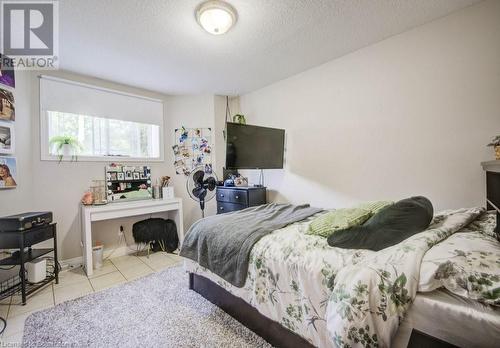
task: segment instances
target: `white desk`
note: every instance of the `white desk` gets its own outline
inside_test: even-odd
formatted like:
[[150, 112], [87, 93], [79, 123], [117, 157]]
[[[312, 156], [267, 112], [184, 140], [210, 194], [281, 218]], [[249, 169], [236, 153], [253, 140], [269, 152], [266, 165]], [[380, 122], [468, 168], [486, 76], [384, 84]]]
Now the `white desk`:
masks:
[[180, 244], [184, 238], [183, 224], [182, 201], [180, 198], [164, 199], [109, 203], [108, 205], [96, 206], [81, 206], [81, 234], [83, 249], [83, 265], [88, 276], [93, 275], [92, 252], [92, 235], [91, 228], [92, 222], [119, 218], [165, 212], [173, 212], [173, 219], [176, 223]]

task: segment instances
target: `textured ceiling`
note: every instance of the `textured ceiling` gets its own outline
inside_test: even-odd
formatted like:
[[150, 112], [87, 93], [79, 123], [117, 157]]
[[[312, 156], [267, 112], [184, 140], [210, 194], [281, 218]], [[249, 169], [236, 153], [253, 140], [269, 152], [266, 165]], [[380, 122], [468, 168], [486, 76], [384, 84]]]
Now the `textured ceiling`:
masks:
[[169, 94], [211, 93], [236, 95], [254, 90], [386, 38], [443, 16], [480, 1], [476, 0], [227, 0], [238, 10], [239, 18], [236, 26], [225, 35], [213, 36], [203, 31], [195, 21], [194, 10], [201, 0], [60, 0], [60, 68], [125, 84]]

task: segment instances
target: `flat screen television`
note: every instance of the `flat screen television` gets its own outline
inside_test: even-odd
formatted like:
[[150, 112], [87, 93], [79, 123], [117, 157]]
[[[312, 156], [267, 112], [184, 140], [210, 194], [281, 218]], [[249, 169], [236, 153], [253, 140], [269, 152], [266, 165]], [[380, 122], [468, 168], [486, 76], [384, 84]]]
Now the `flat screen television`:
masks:
[[279, 169], [283, 168], [284, 154], [285, 130], [279, 129], [233, 123], [227, 123], [226, 150], [226, 168], [231, 169]]

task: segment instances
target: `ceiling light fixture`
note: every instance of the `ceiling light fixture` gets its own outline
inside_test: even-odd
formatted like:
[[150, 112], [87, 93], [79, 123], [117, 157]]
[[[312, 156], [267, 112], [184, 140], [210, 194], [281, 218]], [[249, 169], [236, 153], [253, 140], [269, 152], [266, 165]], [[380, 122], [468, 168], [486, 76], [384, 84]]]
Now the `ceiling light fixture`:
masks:
[[215, 35], [220, 35], [225, 33], [237, 22], [237, 12], [231, 5], [223, 1], [217, 0], [211, 0], [201, 3], [196, 10], [196, 18], [201, 27], [209, 33]]

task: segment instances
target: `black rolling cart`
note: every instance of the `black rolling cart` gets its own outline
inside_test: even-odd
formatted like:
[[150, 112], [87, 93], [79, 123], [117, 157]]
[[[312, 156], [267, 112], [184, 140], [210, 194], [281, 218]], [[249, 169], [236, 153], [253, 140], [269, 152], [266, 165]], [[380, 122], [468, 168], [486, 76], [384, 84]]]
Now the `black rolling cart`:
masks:
[[[27, 296], [54, 280], [58, 285], [58, 275], [59, 271], [57, 253], [56, 223], [50, 223], [33, 227], [28, 229], [12, 231], [0, 231], [0, 249], [18, 249], [10, 256], [0, 260], [0, 267], [11, 266], [20, 266], [19, 274], [0, 283], [0, 299], [1, 299], [20, 292], [22, 297], [22, 304], [25, 305]], [[48, 258], [46, 274], [46, 278], [42, 281], [37, 283], [29, 283], [26, 278], [25, 263], [32, 261], [45, 256], [53, 252], [53, 258]], [[31, 246], [53, 238], [53, 248], [33, 248]]]

